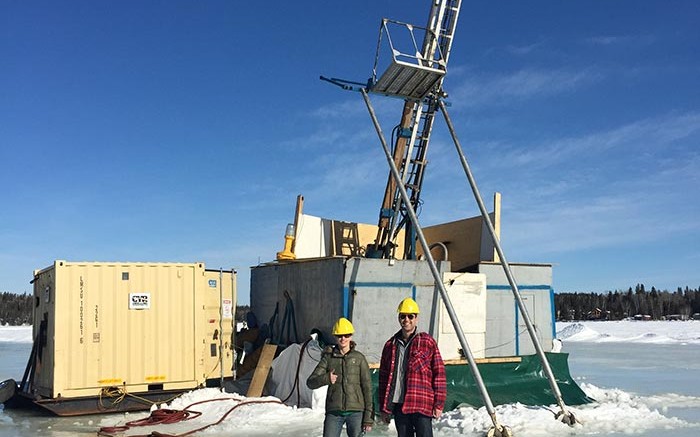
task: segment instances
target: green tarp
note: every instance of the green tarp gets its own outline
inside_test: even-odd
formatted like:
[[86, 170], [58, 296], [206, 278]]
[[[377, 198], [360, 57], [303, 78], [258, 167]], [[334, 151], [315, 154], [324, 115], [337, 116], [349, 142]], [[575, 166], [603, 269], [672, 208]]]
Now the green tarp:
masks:
[[[503, 362], [478, 364], [478, 368], [494, 405], [517, 403], [528, 405], [550, 405], [556, 403], [538, 355], [521, 356], [521, 362]], [[484, 404], [468, 365], [464, 364], [446, 365], [447, 391], [446, 411], [457, 408], [462, 403], [476, 408], [483, 406]], [[571, 377], [568, 367], [568, 353], [546, 353], [547, 357], [566, 405], [579, 405], [593, 402], [580, 388]], [[372, 374], [376, 400], [376, 389], [378, 382], [378, 370], [374, 370]]]

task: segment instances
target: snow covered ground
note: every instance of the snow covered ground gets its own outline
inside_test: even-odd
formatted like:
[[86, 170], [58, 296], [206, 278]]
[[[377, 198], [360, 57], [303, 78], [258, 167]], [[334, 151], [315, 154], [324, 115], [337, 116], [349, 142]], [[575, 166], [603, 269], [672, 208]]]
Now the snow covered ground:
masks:
[[[495, 407], [499, 422], [511, 427], [515, 435], [520, 437], [558, 435], [582, 436], [605, 435], [666, 436], [687, 437], [700, 435], [700, 389], [697, 383], [697, 375], [700, 371], [700, 322], [582, 322], [557, 324], [557, 333], [564, 343], [564, 351], [570, 353], [571, 372], [586, 393], [598, 402], [569, 408], [583, 424], [569, 427], [554, 420], [552, 411], [558, 410], [555, 406], [533, 407], [516, 404]], [[150, 428], [132, 428], [123, 435], [146, 434], [155, 430], [161, 433], [179, 434], [214, 423], [226, 416], [220, 423], [201, 432], [202, 436], [318, 436], [322, 434], [323, 411], [288, 407], [279, 403], [275, 398], [249, 398], [212, 389], [202, 389], [185, 394], [166, 407], [178, 410], [197, 402], [208, 401], [191, 407], [204, 415], [190, 421]], [[47, 417], [21, 411], [0, 411], [0, 435], [9, 437], [31, 435], [65, 436], [94, 435], [100, 427], [120, 425], [149, 415], [140, 413], [64, 418]], [[491, 421], [485, 410], [464, 407], [444, 414], [434, 425], [437, 436], [483, 436], [491, 425]], [[22, 376], [6, 373], [16, 361], [25, 361], [31, 347], [31, 328], [0, 327], [0, 378]], [[379, 424], [367, 435], [384, 436], [396, 435], [393, 426]], [[18, 356], [17, 346], [23, 346], [23, 356]]]
[[557, 337], [566, 342], [587, 342], [634, 343], [679, 344], [683, 345], [688, 344], [700, 345], [700, 321], [693, 320], [689, 321], [640, 321], [627, 320], [623, 321], [589, 322], [563, 322], [557, 323]]
[[0, 326], [0, 342], [13, 343], [32, 343], [32, 326]]

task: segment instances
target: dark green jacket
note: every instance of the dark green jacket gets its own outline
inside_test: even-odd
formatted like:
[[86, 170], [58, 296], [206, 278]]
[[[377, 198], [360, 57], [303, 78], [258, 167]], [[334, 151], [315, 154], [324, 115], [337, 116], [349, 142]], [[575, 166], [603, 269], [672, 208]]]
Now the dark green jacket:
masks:
[[[329, 384], [326, 399], [326, 413], [337, 412], [363, 411], [363, 425], [371, 425], [373, 421], [373, 410], [372, 387], [368, 364], [363, 354], [355, 350], [355, 343], [351, 342], [350, 351], [345, 355], [341, 354], [337, 346], [329, 346], [323, 351], [321, 360], [307, 380], [307, 386], [311, 389], [316, 389]], [[335, 384], [330, 384], [330, 373], [332, 369], [338, 377]]]

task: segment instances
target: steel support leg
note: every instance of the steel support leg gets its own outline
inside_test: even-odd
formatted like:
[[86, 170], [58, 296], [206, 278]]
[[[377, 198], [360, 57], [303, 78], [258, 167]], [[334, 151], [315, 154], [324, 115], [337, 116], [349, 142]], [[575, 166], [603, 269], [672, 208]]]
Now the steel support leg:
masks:
[[430, 251], [427, 241], [419, 224], [417, 216], [413, 208], [398, 171], [369, 98], [364, 88], [361, 92], [378, 135], [393, 177], [396, 182], [408, 214], [413, 225], [434, 279], [459, 340], [461, 346], [465, 354], [474, 378], [483, 400], [488, 413], [492, 420], [495, 429], [490, 430], [490, 435], [502, 436], [510, 435], [509, 429], [498, 423], [494, 407], [483, 381], [472, 353], [450, 300], [443, 282]]
[[540, 359], [556, 400], [561, 410], [555, 417], [565, 423], [572, 425], [577, 422], [571, 413], [567, 410], [562, 398], [561, 392], [557, 384], [551, 368], [542, 348], [513, 276], [511, 270], [501, 246], [479, 191], [474, 177], [464, 154], [460, 143], [456, 135], [455, 130], [446, 108], [444, 102], [440, 99], [439, 106], [443, 114], [461, 162], [484, 221], [486, 224], [501, 262], [505, 274], [510, 285], [518, 306], [525, 322], [527, 329]]

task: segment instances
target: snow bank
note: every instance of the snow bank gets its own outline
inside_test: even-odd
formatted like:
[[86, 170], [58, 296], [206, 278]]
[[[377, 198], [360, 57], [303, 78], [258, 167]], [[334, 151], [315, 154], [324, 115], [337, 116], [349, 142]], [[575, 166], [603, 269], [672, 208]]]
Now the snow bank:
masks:
[[27, 325], [25, 326], [0, 326], [0, 342], [11, 342], [28, 343], [32, 343], [32, 325]]
[[[518, 437], [560, 435], [571, 436], [623, 434], [638, 434], [653, 430], [664, 432], [680, 428], [698, 428], [698, 425], [664, 414], [668, 407], [683, 408], [700, 408], [700, 398], [670, 394], [645, 398], [616, 389], [604, 389], [585, 383], [581, 386], [589, 396], [599, 400], [595, 403], [576, 407], [567, 407], [582, 424], [570, 427], [554, 419], [554, 413], [558, 411], [558, 406], [537, 407], [515, 404], [496, 406], [496, 414], [500, 424], [509, 426]], [[205, 413], [197, 419], [175, 424], [136, 428], [127, 431], [125, 435], [145, 434], [155, 431], [162, 433], [180, 434], [217, 421], [235, 405], [243, 405], [229, 414], [223, 422], [205, 431], [208, 436], [241, 435], [252, 436], [275, 435], [298, 436], [318, 436], [322, 435], [323, 411], [285, 406], [272, 397], [260, 398], [247, 398], [234, 394], [224, 393], [217, 389], [203, 389], [190, 392], [162, 407], [181, 409], [193, 403], [213, 399], [222, 400], [194, 406], [190, 409]], [[483, 436], [493, 424], [485, 408], [462, 407], [445, 413], [433, 424], [437, 436]], [[129, 421], [147, 416], [147, 414], [125, 414], [120, 417], [111, 416], [102, 420], [101, 426], [121, 425]], [[377, 424], [369, 435], [384, 436], [394, 436], [395, 432], [393, 424]]]
[[700, 345], [700, 321], [627, 321], [579, 322], [557, 322], [557, 337], [563, 340], [575, 342], [615, 342], [636, 343], [681, 344]]
[[[121, 435], [148, 435], [154, 431], [165, 434], [182, 434], [218, 422], [221, 418], [226, 417], [220, 424], [208, 428], [203, 435], [236, 435], [255, 436], [278, 435], [321, 435], [324, 416], [324, 411], [305, 408], [288, 407], [275, 397], [249, 398], [236, 394], [226, 393], [217, 388], [208, 388], [188, 392], [168, 404], [163, 404], [158, 407], [180, 410], [192, 405], [188, 410], [202, 412], [201, 416], [179, 423], [131, 428]], [[99, 427], [121, 426], [128, 422], [147, 417], [150, 413], [127, 414], [106, 417], [99, 423]]]

